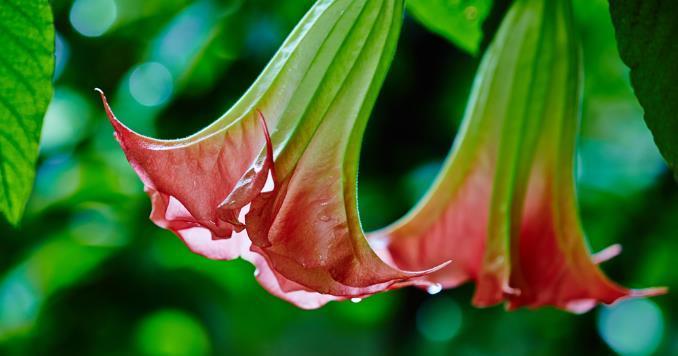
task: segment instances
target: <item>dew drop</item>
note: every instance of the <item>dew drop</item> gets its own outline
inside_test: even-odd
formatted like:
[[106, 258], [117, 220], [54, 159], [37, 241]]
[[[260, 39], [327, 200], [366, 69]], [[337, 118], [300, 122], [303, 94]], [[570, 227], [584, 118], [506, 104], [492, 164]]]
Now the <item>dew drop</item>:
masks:
[[360, 303], [362, 300], [362, 298], [353, 298], [352, 297], [351, 302], [356, 303]]
[[320, 221], [324, 222], [328, 222], [330, 219], [330, 217], [326, 215], [322, 215], [319, 217]]
[[255, 278], [259, 276], [261, 272], [260, 271], [258, 268], [256, 270], [255, 268], [254, 275]]
[[437, 283], [436, 283], [427, 287], [427, 293], [431, 295], [433, 295], [437, 294], [441, 292], [443, 288], [441, 284]]

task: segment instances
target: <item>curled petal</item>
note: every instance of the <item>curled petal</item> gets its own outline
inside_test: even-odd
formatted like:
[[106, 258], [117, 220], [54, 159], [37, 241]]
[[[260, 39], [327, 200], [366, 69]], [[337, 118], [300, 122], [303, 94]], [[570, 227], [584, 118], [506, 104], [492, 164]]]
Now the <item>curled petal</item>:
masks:
[[[122, 124], [115, 116], [109, 106], [103, 92], [99, 91], [109, 118], [115, 130], [115, 135], [124, 151], [129, 162], [142, 180], [153, 203], [152, 219], [158, 225], [176, 232], [194, 227], [203, 227], [209, 230], [214, 238], [229, 238], [233, 231], [243, 231], [244, 225], [236, 220], [240, 209], [249, 203], [261, 190], [265, 184], [270, 162], [262, 153], [266, 140], [264, 121], [249, 118], [235, 122], [225, 130], [208, 133], [204, 132], [186, 139], [170, 141], [158, 140], [139, 135]], [[218, 208], [227, 200], [227, 208]]]
[[366, 241], [358, 224], [351, 226], [357, 214], [349, 216], [342, 200], [332, 193], [338, 190], [339, 180], [327, 174], [313, 175], [314, 185], [304, 185], [312, 177], [304, 175], [303, 168], [294, 172], [297, 179], [284, 182], [273, 192], [263, 194], [252, 203], [252, 211], [247, 215], [246, 220], [254, 251], [266, 257], [273, 269], [278, 273], [310, 290], [342, 297], [362, 297], [385, 290], [406, 285], [405, 281], [429, 273], [434, 270], [413, 273], [399, 270], [382, 261]]

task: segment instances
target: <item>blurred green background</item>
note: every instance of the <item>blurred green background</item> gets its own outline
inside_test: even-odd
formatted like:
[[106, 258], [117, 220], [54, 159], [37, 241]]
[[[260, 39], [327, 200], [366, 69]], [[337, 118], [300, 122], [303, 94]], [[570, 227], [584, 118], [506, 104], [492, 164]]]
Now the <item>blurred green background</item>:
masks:
[[[333, 303], [318, 311], [302, 311], [269, 295], [254, 282], [252, 266], [242, 261], [215, 262], [191, 254], [173, 234], [155, 227], [147, 218], [151, 205], [116, 142], [93, 87], [105, 89], [119, 118], [142, 133], [168, 139], [189, 135], [218, 117], [243, 93], [313, 1], [309, 0], [53, 0], [57, 37], [56, 91], [45, 121], [37, 179], [28, 210], [19, 230], [0, 224], [0, 354], [287, 355], [467, 355], [678, 354], [678, 297], [673, 293], [649, 300], [628, 301], [578, 316], [555, 310], [505, 312], [502, 307], [475, 309], [469, 305], [472, 285], [431, 296], [414, 288], [386, 293], [355, 303]], [[678, 190], [655, 147], [629, 83], [627, 70], [619, 59], [606, 0], [575, 0], [577, 21], [583, 42], [586, 82], [577, 172], [582, 216], [593, 251], [620, 242], [626, 252], [603, 267], [617, 281], [633, 287], [665, 285], [678, 291], [678, 274], [674, 270], [672, 251], [678, 251]], [[360, 171], [359, 199], [365, 229], [382, 227], [405, 213], [427, 189], [452, 143], [479, 60], [406, 18], [399, 50], [365, 136]], [[510, 1], [496, 1], [484, 28], [486, 47]]]

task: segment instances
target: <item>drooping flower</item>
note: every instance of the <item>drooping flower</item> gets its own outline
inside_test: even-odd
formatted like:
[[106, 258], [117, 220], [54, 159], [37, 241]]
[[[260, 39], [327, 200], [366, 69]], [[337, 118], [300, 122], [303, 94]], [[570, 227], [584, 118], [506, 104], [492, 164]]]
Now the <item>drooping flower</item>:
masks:
[[428, 283], [413, 279], [431, 271], [411, 272], [398, 269], [382, 261], [370, 247], [360, 225], [356, 199], [357, 164], [362, 134], [368, 117], [393, 56], [402, 21], [403, 0], [319, 0], [298, 25], [254, 84], [232, 108], [212, 125], [190, 137], [179, 140], [158, 140], [138, 135], [118, 121], [102, 96], [117, 137], [130, 163], [142, 180], [153, 203], [151, 218], [158, 226], [173, 231], [195, 252], [212, 259], [227, 260], [242, 257], [257, 266], [256, 278], [271, 293], [305, 308], [316, 308], [331, 300], [362, 297], [384, 290], [414, 283]]
[[663, 289], [629, 290], [610, 281], [598, 267], [598, 263], [613, 256], [618, 249], [608, 249], [597, 257], [589, 255], [578, 215], [573, 169], [580, 109], [581, 70], [570, 0], [517, 0], [511, 8], [481, 65], [460, 134], [436, 182], [423, 200], [405, 217], [393, 225], [370, 235], [370, 240], [385, 258], [404, 269], [423, 269], [448, 260], [454, 261], [448, 267], [421, 278], [449, 289], [470, 280], [476, 283], [475, 306], [488, 306], [507, 301], [509, 308], [551, 306], [575, 312], [585, 312], [598, 303], [611, 303], [623, 298], [663, 293]]

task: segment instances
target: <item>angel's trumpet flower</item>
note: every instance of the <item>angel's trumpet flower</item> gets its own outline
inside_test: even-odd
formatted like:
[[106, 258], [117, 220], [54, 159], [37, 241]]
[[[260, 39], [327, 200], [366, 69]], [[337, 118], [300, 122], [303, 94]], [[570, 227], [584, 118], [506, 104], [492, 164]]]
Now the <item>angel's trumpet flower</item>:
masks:
[[[142, 180], [153, 203], [151, 218], [156, 224], [177, 234], [193, 251], [209, 258], [227, 260], [243, 257], [257, 266], [257, 280], [272, 293], [305, 308], [318, 307], [330, 300], [361, 297], [406, 284], [427, 272], [405, 272], [382, 261], [370, 247], [361, 229], [356, 204], [356, 175], [360, 143], [365, 124], [394, 53], [402, 21], [403, 0], [319, 0], [302, 20], [254, 84], [230, 110], [209, 127], [185, 139], [168, 141], [148, 138], [131, 131], [117, 120], [106, 103], [106, 109], [120, 143], [129, 161]], [[267, 180], [273, 190], [262, 194]]]
[[661, 293], [660, 289], [638, 291], [625, 289], [610, 281], [596, 264], [614, 253], [614, 248], [597, 258], [589, 254], [578, 215], [573, 170], [580, 110], [581, 70], [570, 0], [516, 0], [482, 62], [458, 139], [433, 187], [415, 209], [394, 225], [370, 235], [370, 240], [386, 259], [404, 269], [423, 269], [448, 260], [454, 262], [445, 268], [421, 278], [449, 289], [469, 280], [476, 283], [475, 306], [488, 306], [508, 300], [508, 308], [553, 306], [575, 312], [585, 312], [598, 303], [611, 303], [623, 298]]

